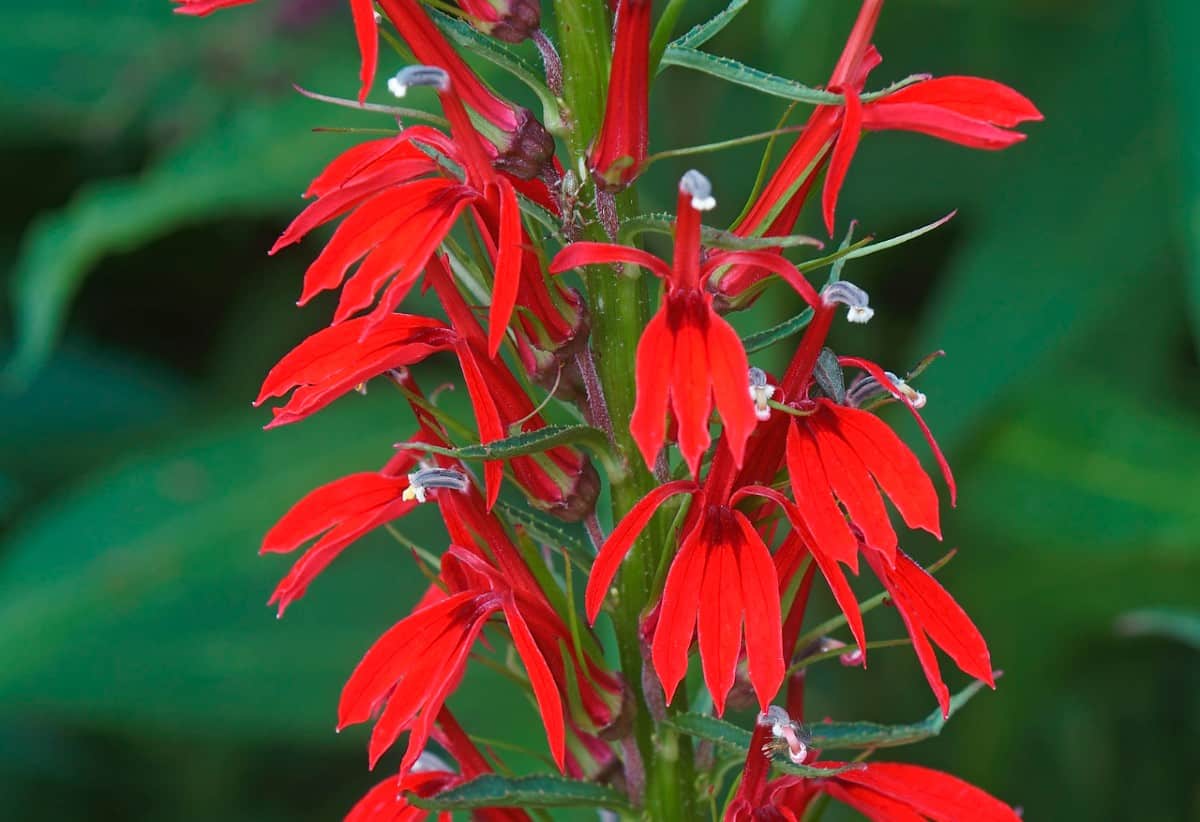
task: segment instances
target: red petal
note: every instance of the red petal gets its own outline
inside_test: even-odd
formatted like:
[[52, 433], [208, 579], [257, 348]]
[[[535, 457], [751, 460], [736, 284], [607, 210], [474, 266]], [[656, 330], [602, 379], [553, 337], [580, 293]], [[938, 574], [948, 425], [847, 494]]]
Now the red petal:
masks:
[[922, 528], [941, 538], [937, 494], [931, 481], [914, 454], [887, 424], [870, 412], [831, 404], [827, 406], [836, 418], [837, 429], [846, 444], [860, 456], [867, 468], [895, 505], [910, 528]]
[[846, 562], [853, 570], [857, 568], [858, 543], [834, 497], [812, 433], [804, 424], [792, 419], [787, 436], [786, 462], [797, 510], [820, 548], [835, 560]]
[[358, 97], [360, 103], [364, 102], [370, 90], [376, 70], [378, 53], [378, 38], [373, 0], [351, 0], [350, 4], [357, 41], [361, 56], [360, 78], [361, 86]]
[[[820, 784], [821, 790], [858, 811], [873, 822], [926, 822], [926, 818], [912, 810], [910, 806], [903, 802], [880, 794], [869, 788], [853, 784], [842, 784], [834, 779]], [[831, 765], [835, 763], [820, 763]]]
[[936, 138], [978, 149], [995, 150], [1006, 148], [1025, 139], [1025, 135], [1019, 132], [1006, 130], [977, 119], [941, 107], [920, 103], [868, 105], [863, 113], [862, 124], [867, 130], [904, 130], [923, 133]]
[[947, 76], [927, 80], [905, 87], [879, 100], [878, 104], [917, 103], [935, 106], [956, 112], [965, 116], [1005, 127], [1012, 127], [1026, 121], [1040, 121], [1045, 118], [1029, 99], [1007, 85], [988, 79], [965, 76]]
[[822, 463], [835, 494], [845, 507], [854, 523], [862, 530], [867, 544], [883, 553], [890, 563], [894, 560], [898, 539], [890, 522], [879, 491], [862, 459], [842, 438], [836, 428], [836, 419], [825, 420], [825, 415], [818, 414], [809, 419], [809, 428], [813, 431]]
[[742, 533], [742, 541], [737, 553], [745, 615], [745, 639], [750, 679], [754, 686], [761, 709], [765, 710], [778, 691], [785, 674], [778, 581], [770, 552], [749, 521], [740, 511], [734, 511], [734, 517]]
[[630, 431], [648, 467], [652, 469], [665, 439], [665, 420], [669, 391], [670, 369], [664, 365], [673, 361], [675, 343], [674, 338], [667, 326], [665, 305], [649, 322], [643, 332], [636, 353], [636, 399], [630, 422]]
[[[503, 438], [505, 434], [502, 422], [491, 391], [469, 344], [463, 342], [456, 347], [466, 386], [474, 409], [482, 443], [486, 444]], [[497, 500], [502, 479], [503, 467], [501, 461], [489, 460], [484, 463], [485, 483], [485, 493], [487, 510], [491, 510]]]
[[863, 657], [865, 668], [866, 650], [865, 632], [857, 597], [847, 581], [837, 561], [830, 557], [813, 542], [808, 542], [810, 553], [828, 584], [837, 604], [847, 619], [847, 623]]
[[489, 314], [489, 331], [488, 354], [494, 358], [498, 351], [515, 306], [520, 284], [522, 256], [524, 252], [521, 213], [514, 189], [504, 177], [497, 177], [500, 193], [499, 251], [496, 257], [493, 293]]
[[786, 282], [811, 306], [816, 307], [820, 305], [820, 297], [816, 290], [806, 278], [790, 261], [778, 254], [765, 251], [729, 251], [711, 255], [705, 267], [705, 275], [719, 267], [730, 265], [750, 266], [764, 269], [779, 276]]
[[674, 348], [671, 360], [661, 366], [671, 369], [670, 386], [671, 406], [678, 422], [678, 443], [680, 451], [693, 476], [697, 475], [700, 462], [710, 443], [709, 420], [712, 403], [706, 346], [707, 327], [711, 310], [706, 296], [696, 292], [679, 294], [667, 293], [665, 310], [667, 326], [674, 332]]
[[576, 242], [566, 247], [555, 257], [550, 266], [550, 272], [556, 274], [575, 268], [590, 265], [625, 263], [633, 264], [647, 269], [660, 278], [670, 278], [670, 269], [665, 262], [653, 255], [638, 249], [615, 244], [594, 242]]
[[706, 345], [708, 362], [715, 404], [723, 424], [723, 433], [737, 466], [741, 468], [746, 441], [753, 432], [757, 422], [753, 401], [748, 392], [748, 379], [749, 363], [740, 339], [732, 327], [714, 312], [710, 314]]
[[863, 770], [845, 772], [834, 778], [840, 783], [861, 785], [880, 794], [907, 804], [916, 812], [937, 822], [957, 822], [970, 819], [974, 822], [1017, 822], [1020, 818], [1011, 807], [982, 790], [958, 778], [942, 772], [914, 765], [894, 763], [871, 763]]
[[673, 494], [694, 492], [697, 488], [694, 482], [680, 480], [666, 483], [656, 488], [636, 503], [614, 529], [598, 553], [590, 573], [585, 598], [586, 613], [590, 622], [595, 622], [604, 598], [621, 562], [632, 546], [634, 541], [644, 528], [660, 505]]
[[404, 674], [421, 650], [444, 632], [462, 623], [458, 616], [461, 608], [468, 607], [477, 596], [476, 592], [468, 591], [453, 595], [424, 609], [415, 612], [385, 632], [371, 647], [356, 667], [343, 689], [339, 704], [339, 728], [369, 719], [374, 708]]
[[844, 94], [846, 100], [839, 134], [832, 153], [824, 184], [822, 196], [822, 206], [825, 225], [831, 236], [834, 231], [836, 205], [839, 193], [860, 140], [863, 126], [863, 110], [857, 91], [852, 88], [839, 88]]
[[698, 617], [699, 645], [704, 678], [718, 716], [723, 714], [726, 697], [733, 684], [741, 646], [743, 607], [740, 573], [733, 543], [741, 535], [735, 533], [737, 526], [727, 510], [704, 519], [703, 531], [707, 544], [702, 548], [708, 556], [700, 586]]
[[565, 770], [565, 729], [562, 702], [552, 674], [523, 616], [514, 601], [510, 600], [504, 609], [515, 647], [527, 671], [555, 762], [561, 771]]
[[651, 648], [653, 664], [665, 691], [666, 700], [669, 705], [680, 681], [687, 675], [688, 654], [697, 619], [708, 551], [700, 536], [701, 528], [695, 526], [685, 540], [670, 567], [659, 607], [659, 617]]

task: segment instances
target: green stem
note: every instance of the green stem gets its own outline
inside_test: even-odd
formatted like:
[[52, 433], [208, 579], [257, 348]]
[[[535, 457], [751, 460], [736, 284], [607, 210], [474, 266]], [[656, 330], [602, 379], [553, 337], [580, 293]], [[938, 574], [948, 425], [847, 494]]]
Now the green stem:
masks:
[[[656, 517], [633, 547], [620, 570], [614, 619], [621, 669], [634, 698], [633, 734], [645, 771], [646, 787], [645, 810], [650, 819], [685, 820], [696, 818], [694, 772], [690, 739], [665, 726], [656, 728], [641, 687], [643, 661], [639, 629], [641, 617], [649, 602], [658, 555], [665, 541], [666, 517]], [[657, 483], [643, 461], [628, 428], [636, 398], [635, 371], [636, 349], [652, 308], [643, 279], [622, 276], [613, 268], [596, 266], [584, 271], [591, 321], [590, 351], [612, 425], [615, 450], [625, 469], [610, 475], [613, 521], [620, 521]], [[611, 50], [608, 8], [604, 0], [554, 0], [564, 75], [563, 94], [568, 113], [567, 144], [571, 168], [577, 168], [603, 118]], [[617, 217], [628, 217], [637, 211], [635, 195], [629, 190], [616, 198]], [[584, 230], [586, 240], [607, 240], [602, 227], [593, 219]], [[580, 202], [591, 202], [594, 190], [589, 181], [584, 181]], [[681, 694], [672, 710], [685, 706], [686, 698]]]

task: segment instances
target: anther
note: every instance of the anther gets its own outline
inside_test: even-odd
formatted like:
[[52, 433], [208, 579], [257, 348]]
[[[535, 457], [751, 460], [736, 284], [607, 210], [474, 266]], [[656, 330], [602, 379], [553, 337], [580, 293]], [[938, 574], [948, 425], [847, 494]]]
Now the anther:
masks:
[[852, 283], [845, 281], [839, 281], [828, 285], [822, 290], [821, 295], [823, 301], [826, 306], [842, 304], [847, 306], [847, 319], [854, 323], [867, 323], [872, 317], [875, 312], [869, 306], [869, 298], [866, 292]]
[[436, 66], [418, 65], [412, 65], [402, 69], [389, 79], [387, 85], [389, 91], [396, 97], [404, 97], [409, 87], [420, 86], [430, 86], [441, 92], [447, 92], [450, 87], [450, 77], [446, 71]]
[[712, 195], [712, 186], [708, 178], [700, 172], [694, 169], [686, 172], [681, 179], [679, 185], [680, 191], [691, 196], [691, 206], [698, 211], [707, 211], [713, 209], [717, 203]]
[[760, 421], [769, 420], [771, 411], [768, 402], [775, 394], [777, 390], [776, 386], [768, 384], [766, 372], [757, 367], [750, 367], [748, 372], [749, 386], [749, 394], [755, 405], [756, 418]]
[[885, 374], [895, 390], [883, 386], [873, 377], [865, 375], [855, 380], [846, 393], [846, 404], [852, 407], [861, 407], [871, 400], [885, 393], [893, 395], [897, 399], [906, 399], [913, 408], [920, 409], [924, 407], [927, 401], [926, 394], [915, 389], [904, 380], [892, 372], [885, 370]]
[[414, 499], [423, 504], [427, 499], [427, 491], [437, 489], [447, 489], [457, 491], [461, 493], [467, 491], [469, 487], [468, 477], [462, 472], [453, 469], [435, 468], [423, 468], [408, 475], [409, 487], [402, 493], [402, 500], [409, 501]]
[[808, 752], [807, 743], [802, 738], [802, 731], [782, 707], [771, 705], [767, 711], [759, 714], [757, 721], [760, 726], [770, 726], [772, 735], [776, 740], [774, 744], [768, 742], [768, 746], [771, 751], [786, 749], [788, 757], [794, 764], [803, 764]]

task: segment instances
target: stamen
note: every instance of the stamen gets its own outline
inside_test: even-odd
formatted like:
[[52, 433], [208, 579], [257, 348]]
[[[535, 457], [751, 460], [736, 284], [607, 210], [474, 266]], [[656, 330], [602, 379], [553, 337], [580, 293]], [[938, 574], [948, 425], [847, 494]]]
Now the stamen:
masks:
[[409, 501], [415, 499], [420, 503], [426, 502], [428, 490], [445, 489], [454, 490], [464, 494], [469, 488], [469, 478], [462, 472], [453, 469], [435, 468], [422, 468], [408, 475], [409, 487], [402, 493], [402, 500]]
[[691, 196], [691, 206], [698, 211], [707, 211], [713, 209], [717, 203], [712, 195], [712, 188], [711, 183], [707, 177], [698, 171], [693, 169], [686, 172], [680, 180], [680, 191]]
[[831, 306], [835, 304], [842, 304], [847, 306], [847, 320], [854, 323], [867, 323], [872, 317], [875, 312], [869, 306], [869, 298], [866, 292], [854, 284], [847, 281], [839, 281], [826, 286], [821, 293], [822, 299], [826, 306]]
[[762, 726], [769, 726], [776, 743], [768, 743], [767, 752], [783, 751], [786, 747], [788, 757], [794, 764], [803, 764], [807, 755], [808, 750], [806, 741], [802, 737], [803, 731], [790, 717], [781, 706], [771, 705], [766, 712], [760, 713], [757, 719], [757, 723]]
[[776, 386], [768, 384], [766, 374], [761, 368], [751, 367], [748, 373], [750, 398], [754, 401], [756, 417], [760, 421], [770, 420], [770, 409], [768, 402], [775, 394], [777, 390]]
[[436, 66], [412, 65], [402, 69], [389, 79], [387, 85], [389, 91], [396, 97], [404, 97], [409, 87], [420, 86], [430, 86], [443, 93], [450, 89], [450, 77], [446, 71]]
[[883, 386], [879, 382], [869, 375], [864, 375], [857, 378], [847, 391], [845, 404], [854, 407], [861, 407], [882, 394], [890, 394], [897, 399], [905, 398], [916, 410], [924, 407], [927, 401], [927, 396], [914, 388], [893, 372], [885, 371], [885, 374], [895, 387], [895, 392]]

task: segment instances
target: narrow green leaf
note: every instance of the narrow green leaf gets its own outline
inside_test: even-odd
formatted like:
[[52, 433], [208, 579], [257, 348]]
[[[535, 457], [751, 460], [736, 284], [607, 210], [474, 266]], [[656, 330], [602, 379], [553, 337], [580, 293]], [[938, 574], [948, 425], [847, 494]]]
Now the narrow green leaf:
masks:
[[733, 0], [720, 12], [705, 22], [695, 26], [669, 45], [676, 47], [696, 49], [714, 37], [730, 24], [740, 11], [748, 5], [749, 0]]
[[[746, 753], [751, 741], [751, 732], [716, 717], [693, 713], [684, 713], [667, 718], [666, 723], [677, 730], [694, 737], [712, 742], [726, 749], [742, 755]], [[774, 760], [773, 765], [782, 772], [813, 778], [826, 777], [862, 768], [862, 764], [854, 763], [838, 768], [818, 768]]]
[[599, 450], [607, 451], [607, 440], [604, 434], [597, 429], [584, 425], [551, 425], [533, 432], [523, 433], [485, 444], [477, 444], [455, 448], [445, 448], [422, 442], [406, 442], [397, 444], [398, 448], [417, 450], [439, 454], [463, 460], [487, 460], [506, 459], [540, 453], [558, 446], [574, 444], [587, 444]]
[[[812, 246], [820, 247], [822, 243], [819, 239], [806, 235], [784, 235], [770, 238], [756, 237], [742, 237], [728, 231], [709, 226], [701, 226], [701, 235], [703, 244], [713, 248], [736, 250], [760, 250], [766, 248]], [[631, 218], [622, 223], [619, 236], [623, 242], [628, 242], [640, 234], [650, 232], [670, 235], [674, 234], [675, 215], [663, 212], [655, 212]]]
[[814, 105], [837, 105], [843, 102], [842, 96], [807, 86], [788, 79], [753, 68], [733, 59], [709, 54], [689, 47], [672, 44], [665, 50], [660, 66], [674, 65], [707, 74], [735, 84], [744, 86], [769, 95]]
[[[915, 723], [899, 725], [887, 725], [870, 722], [832, 723], [815, 723], [805, 727], [814, 747], [825, 749], [853, 749], [903, 746], [924, 740], [939, 734], [949, 719], [943, 717], [940, 707], [935, 709], [923, 720]], [[949, 704], [949, 713], [951, 717], [984, 687], [986, 683], [976, 680], [951, 697]]]
[[627, 798], [613, 789], [601, 785], [548, 774], [509, 778], [494, 774], [486, 774], [459, 786], [430, 797], [408, 796], [410, 804], [424, 809], [445, 811], [503, 807], [525, 808], [602, 807], [624, 811], [632, 810]]

